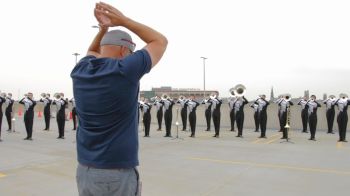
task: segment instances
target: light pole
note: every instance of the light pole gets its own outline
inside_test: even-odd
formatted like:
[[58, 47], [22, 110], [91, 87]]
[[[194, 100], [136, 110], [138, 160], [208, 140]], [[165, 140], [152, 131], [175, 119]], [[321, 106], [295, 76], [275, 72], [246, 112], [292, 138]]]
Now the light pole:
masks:
[[77, 53], [76, 53], [71, 54], [75, 56], [75, 64], [77, 64], [77, 57], [81, 54]]
[[203, 59], [203, 83], [204, 97], [204, 99], [206, 94], [205, 83], [205, 60], [208, 58], [204, 57], [199, 57]]

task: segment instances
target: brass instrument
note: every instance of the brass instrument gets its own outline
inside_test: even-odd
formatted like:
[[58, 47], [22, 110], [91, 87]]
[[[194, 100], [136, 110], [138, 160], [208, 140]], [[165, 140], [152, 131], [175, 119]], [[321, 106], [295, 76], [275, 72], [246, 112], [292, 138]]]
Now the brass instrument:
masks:
[[180, 101], [184, 101], [186, 99], [185, 96], [181, 95], [182, 96], [179, 96], [178, 100]]
[[165, 92], [163, 95], [162, 93], [161, 99], [164, 100], [170, 99], [170, 98]]
[[242, 97], [244, 96], [246, 92], [246, 88], [245, 86], [241, 84], [237, 84], [235, 87], [230, 89], [230, 92], [233, 92], [234, 95], [238, 97]]
[[337, 97], [335, 95], [331, 95], [330, 94], [329, 99], [335, 99]]
[[291, 98], [291, 94], [287, 93], [283, 95], [285, 96], [284, 97], [287, 102], [291, 101], [292, 97]]
[[46, 93], [41, 93], [41, 97], [44, 98], [46, 98]]
[[338, 96], [341, 98], [345, 98], [343, 99], [348, 98], [348, 95], [344, 93], [342, 93]]
[[61, 93], [55, 93], [54, 96], [54, 98], [59, 99], [61, 98]]
[[8, 95], [4, 92], [2, 92], [1, 94], [0, 92], [0, 96], [4, 98]]
[[212, 93], [211, 95], [210, 93], [210, 99], [214, 99], [218, 97], [217, 96], [216, 93]]

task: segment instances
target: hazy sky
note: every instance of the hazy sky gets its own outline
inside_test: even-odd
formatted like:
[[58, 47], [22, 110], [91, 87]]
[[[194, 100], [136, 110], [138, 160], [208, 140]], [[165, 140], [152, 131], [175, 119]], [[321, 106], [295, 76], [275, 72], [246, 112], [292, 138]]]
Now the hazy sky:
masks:
[[[324, 92], [337, 95], [342, 92], [350, 94], [350, 11], [350, 1], [346, 0], [234, 0], [169, 1], [159, 0], [120, 0], [116, 1], [106, 1], [119, 9], [127, 16], [152, 27], [166, 35], [169, 41], [169, 46], [162, 61], [147, 75], [141, 80], [141, 89], [148, 90], [152, 87], [167, 86], [178, 88], [203, 88], [203, 64], [200, 56], [207, 56], [206, 67], [206, 88], [219, 90], [222, 96], [228, 96], [228, 89], [242, 82], [247, 88], [247, 97], [251, 99], [262, 93], [269, 95], [271, 86], [274, 86], [276, 95], [288, 92], [294, 97], [303, 95], [304, 89], [309, 89], [311, 93], [321, 97]], [[79, 58], [83, 57], [97, 30], [90, 27], [96, 23], [93, 13], [95, 0], [63, 0], [57, 1], [37, 0], [1, 1], [0, 13], [1, 33], [0, 91], [13, 92], [16, 98], [19, 91], [21, 96], [28, 91], [33, 91], [38, 99], [40, 92], [65, 92], [68, 97], [72, 96], [71, 80], [69, 76], [76, 60], [72, 53], [77, 52], [82, 54]], [[138, 50], [144, 46], [141, 40], [134, 35]]]

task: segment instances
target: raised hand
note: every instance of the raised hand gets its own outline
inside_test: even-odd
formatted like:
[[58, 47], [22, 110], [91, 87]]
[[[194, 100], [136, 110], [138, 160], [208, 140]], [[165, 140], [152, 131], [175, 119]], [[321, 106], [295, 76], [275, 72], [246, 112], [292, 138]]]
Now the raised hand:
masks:
[[96, 18], [101, 26], [111, 27], [116, 26], [122, 26], [124, 22], [125, 22], [127, 18], [118, 10], [110, 5], [102, 2], [98, 3], [97, 3], [94, 11], [95, 15]]

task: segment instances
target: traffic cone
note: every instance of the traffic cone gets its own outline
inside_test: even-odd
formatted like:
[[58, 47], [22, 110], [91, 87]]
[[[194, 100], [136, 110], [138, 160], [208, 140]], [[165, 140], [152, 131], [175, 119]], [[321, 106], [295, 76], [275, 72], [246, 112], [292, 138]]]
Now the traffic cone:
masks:
[[42, 116], [42, 114], [40, 110], [38, 113], [38, 118], [41, 118]]
[[72, 117], [72, 112], [70, 112], [70, 116], [69, 118], [71, 121]]
[[19, 107], [18, 112], [18, 116], [22, 116], [22, 111]]

